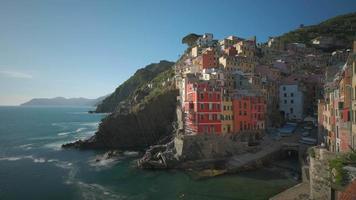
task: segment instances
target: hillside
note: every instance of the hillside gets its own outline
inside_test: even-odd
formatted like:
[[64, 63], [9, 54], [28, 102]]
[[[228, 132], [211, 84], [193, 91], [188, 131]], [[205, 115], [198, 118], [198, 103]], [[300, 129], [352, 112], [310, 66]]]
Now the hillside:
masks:
[[285, 43], [291, 43], [298, 42], [307, 44], [308, 46], [312, 45], [311, 40], [318, 37], [329, 37], [334, 39], [334, 46], [329, 50], [333, 50], [339, 48], [343, 49], [350, 48], [352, 43], [355, 38], [356, 34], [356, 13], [349, 13], [351, 14], [342, 15], [332, 18], [331, 18], [316, 25], [306, 26], [302, 26], [295, 30], [289, 32], [278, 37]]
[[102, 101], [105, 97], [105, 96], [95, 99], [79, 98], [66, 98], [62, 97], [48, 98], [36, 98], [32, 99], [29, 101], [22, 104], [20, 105], [23, 106], [95, 106]]
[[174, 71], [172, 67], [169, 67], [168, 70], [161, 72], [151, 80], [146, 82], [128, 95], [126, 100], [129, 105], [125, 111], [122, 108], [112, 113], [103, 119], [96, 134], [90, 139], [83, 141], [76, 141], [76, 142], [63, 145], [63, 147], [73, 147], [83, 149], [89, 148], [108, 149], [119, 149], [142, 150], [151, 145], [157, 144], [162, 139], [171, 137], [174, 129], [174, 122], [176, 119], [176, 108], [178, 91], [175, 87], [174, 76]]
[[96, 112], [113, 112], [118, 109], [119, 104], [128, 99], [129, 96], [136, 90], [150, 81], [154, 78], [160, 73], [169, 69], [173, 66], [173, 62], [163, 60], [158, 63], [153, 63], [141, 69], [137, 70], [133, 76], [132, 76], [118, 87], [113, 93], [102, 101], [102, 103], [97, 106]]

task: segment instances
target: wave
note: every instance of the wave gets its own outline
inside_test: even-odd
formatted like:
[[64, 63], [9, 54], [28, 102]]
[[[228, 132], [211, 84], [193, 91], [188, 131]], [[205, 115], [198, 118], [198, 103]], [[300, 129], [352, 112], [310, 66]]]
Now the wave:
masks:
[[56, 135], [60, 136], [64, 136], [69, 134], [73, 132], [61, 132]]
[[46, 159], [44, 158], [38, 157], [40, 158], [36, 157], [32, 156], [34, 155], [29, 155], [25, 156], [18, 156], [8, 157], [4, 157], [0, 158], [0, 161], [16, 161], [25, 159], [29, 159], [33, 161], [35, 163], [45, 163], [46, 161]]
[[78, 133], [84, 130], [86, 130], [86, 128], [82, 128], [84, 127], [80, 128], [79, 128], [74, 131], [77, 133]]
[[114, 166], [115, 165], [119, 162], [119, 160], [118, 158], [102, 159], [95, 158], [88, 161], [88, 162], [90, 166], [95, 168], [96, 171], [100, 171], [106, 169], [108, 169]]
[[44, 148], [52, 149], [53, 150], [58, 151], [62, 150], [62, 145], [66, 143], [69, 143], [74, 142], [78, 139], [73, 139], [75, 140], [59, 140], [55, 142], [49, 143], [43, 145]]
[[77, 114], [81, 115], [86, 114], [90, 114], [87, 112], [82, 111], [84, 112], [68, 112], [68, 114]]
[[89, 184], [81, 181], [77, 181], [76, 184], [78, 186], [82, 196], [84, 200], [97, 200], [101, 199], [110, 200], [114, 200], [127, 199], [127, 196], [121, 195], [116, 194], [115, 192], [110, 189], [99, 184], [93, 183]]
[[32, 160], [36, 163], [45, 163], [46, 161], [46, 159], [42, 158], [35, 158]]
[[123, 154], [124, 156], [131, 157], [135, 157], [139, 155], [139, 152], [133, 151], [124, 151]]
[[33, 144], [23, 144], [25, 145], [20, 145], [17, 147], [27, 150], [29, 150], [33, 148], [33, 146], [32, 148]]

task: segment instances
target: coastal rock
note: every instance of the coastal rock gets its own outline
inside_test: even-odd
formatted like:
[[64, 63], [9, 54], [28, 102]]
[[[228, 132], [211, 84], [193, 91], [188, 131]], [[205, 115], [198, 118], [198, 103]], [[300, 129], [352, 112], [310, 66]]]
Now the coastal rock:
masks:
[[94, 136], [87, 140], [81, 140], [71, 143], [62, 145], [63, 148], [94, 149], [109, 149], [132, 150], [143, 150], [151, 145], [157, 144], [161, 140], [172, 135], [174, 129], [173, 125], [176, 119], [175, 110], [176, 112], [176, 98], [178, 93], [177, 90], [168, 90], [157, 96], [145, 104], [140, 104], [140, 108], [127, 114], [113, 113], [103, 119], [98, 131]]
[[151, 146], [140, 160], [138, 160], [137, 164], [139, 168], [150, 169], [164, 169], [171, 168], [175, 167], [178, 164], [179, 160], [175, 157], [176, 151], [175, 153], [174, 142], [172, 141], [164, 145], [157, 145]]

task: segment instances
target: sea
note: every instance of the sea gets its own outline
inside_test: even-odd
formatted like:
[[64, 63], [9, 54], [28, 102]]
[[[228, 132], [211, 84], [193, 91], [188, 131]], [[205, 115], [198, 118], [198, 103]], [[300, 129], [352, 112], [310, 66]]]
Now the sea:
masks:
[[176, 199], [207, 200], [230, 200], [234, 199], [243, 200], [266, 199], [298, 183], [289, 173], [269, 166], [256, 171], [245, 172], [233, 175], [224, 175], [212, 178], [196, 178], [188, 172], [173, 170], [162, 171], [154, 170], [142, 170], [136, 168], [136, 161], [139, 157], [137, 152], [125, 152], [119, 158], [96, 162], [96, 157], [101, 155], [105, 152], [90, 150], [61, 149], [62, 144], [81, 139], [85, 139], [94, 135], [104, 114], [89, 114], [90, 107], [30, 107], [16, 106], [8, 107], [2, 106], [0, 110], [0, 200], [69, 200], [73, 199], [86, 200], [122, 200], [172, 200]]

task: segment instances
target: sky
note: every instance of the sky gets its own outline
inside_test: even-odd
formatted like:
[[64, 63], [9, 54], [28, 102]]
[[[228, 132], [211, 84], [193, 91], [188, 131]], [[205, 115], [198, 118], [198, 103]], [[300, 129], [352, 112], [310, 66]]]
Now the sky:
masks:
[[256, 0], [252, 1], [224, 0], [206, 1], [178, 0], [0, 0], [0, 105], [17, 105], [33, 98], [47, 98], [60, 96], [67, 97], [79, 97], [94, 98], [111, 93], [120, 84], [133, 74], [136, 70], [154, 62], [165, 60], [175, 61], [187, 46], [181, 43], [181, 38], [190, 33], [213, 33], [215, 38], [221, 39], [230, 35], [248, 37], [256, 35], [259, 42], [265, 42], [269, 36], [276, 36], [297, 28], [301, 24], [309, 25], [318, 23], [331, 17], [356, 11], [356, 1], [352, 0]]

